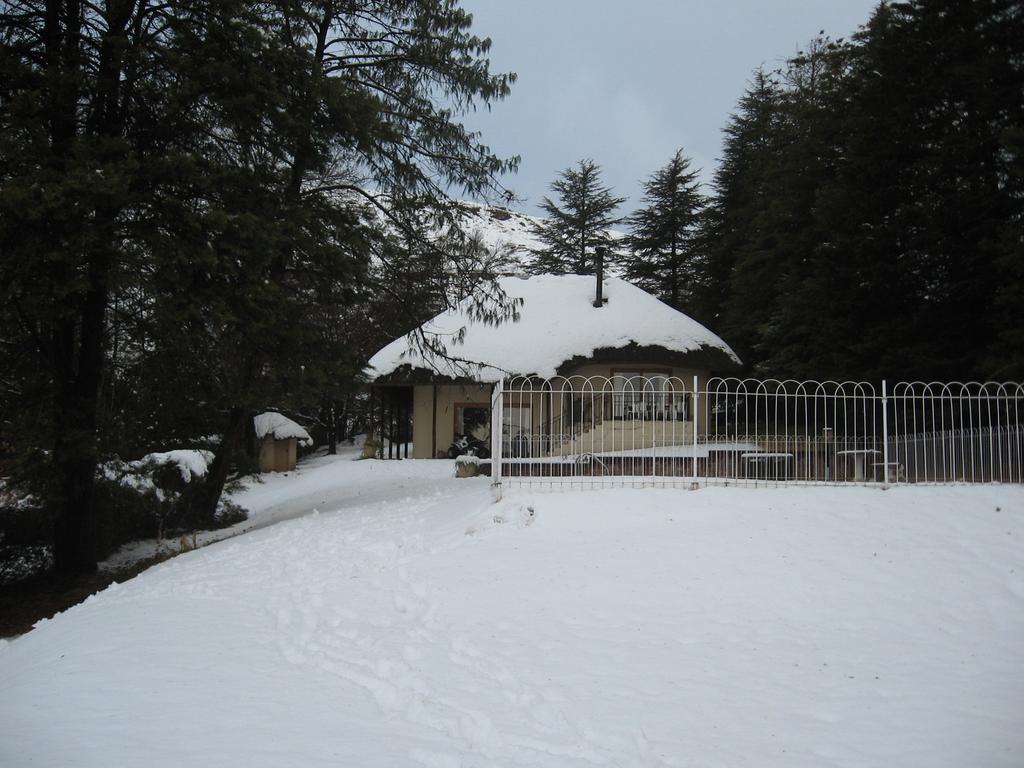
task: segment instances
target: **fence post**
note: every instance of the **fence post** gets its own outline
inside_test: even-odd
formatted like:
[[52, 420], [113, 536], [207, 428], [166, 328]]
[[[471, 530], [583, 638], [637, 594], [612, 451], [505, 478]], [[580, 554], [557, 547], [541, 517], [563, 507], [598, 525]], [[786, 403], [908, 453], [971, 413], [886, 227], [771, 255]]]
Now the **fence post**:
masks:
[[496, 501], [501, 499], [502, 493], [502, 461], [503, 439], [503, 405], [504, 379], [502, 378], [495, 384], [492, 392], [491, 413], [491, 470], [492, 488]]
[[692, 478], [693, 482], [697, 483], [697, 463], [698, 441], [699, 396], [698, 385], [698, 378], [696, 373], [693, 378], [694, 399], [693, 412], [693, 435]]
[[883, 378], [881, 387], [882, 399], [881, 399], [883, 411], [882, 416], [883, 442], [883, 488], [888, 488], [890, 467], [889, 460], [889, 440], [887, 396], [887, 382]]

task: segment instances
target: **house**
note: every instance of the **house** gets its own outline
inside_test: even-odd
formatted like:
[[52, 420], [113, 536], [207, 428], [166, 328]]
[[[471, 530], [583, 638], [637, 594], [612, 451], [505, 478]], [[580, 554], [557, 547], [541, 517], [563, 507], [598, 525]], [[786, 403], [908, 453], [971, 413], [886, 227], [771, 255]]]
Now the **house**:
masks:
[[297, 423], [277, 412], [268, 411], [254, 417], [253, 423], [258, 455], [259, 472], [281, 472], [294, 470], [296, 466], [298, 445], [311, 446], [313, 441], [307, 431]]
[[[511, 389], [505, 393], [503, 430], [510, 450], [533, 453], [572, 452], [571, 436], [554, 445], [548, 436], [540, 446], [537, 436], [555, 434], [564, 408], [601, 409], [601, 428], [608, 433], [609, 446], [637, 439], [623, 430], [645, 428], [644, 439], [666, 442], [670, 426], [673, 436], [696, 418], [689, 395], [695, 376], [702, 387], [712, 372], [723, 373], [738, 369], [741, 361], [723, 340], [707, 328], [625, 280], [609, 277], [601, 282], [603, 302], [597, 303], [597, 282], [594, 276], [542, 276], [500, 278], [499, 285], [508, 297], [519, 302], [517, 321], [496, 325], [474, 320], [473, 305], [468, 300], [434, 318], [419, 329], [428, 337], [447, 342], [447, 355], [417, 352], [412, 333], [385, 346], [369, 362], [380, 434], [390, 438], [382, 455], [394, 457], [398, 449], [415, 458], [444, 457], [458, 436], [471, 436], [485, 442], [490, 432], [491, 396], [494, 383], [506, 379]], [[557, 404], [550, 393], [593, 388], [599, 381], [601, 402], [561, 397]], [[597, 414], [589, 412], [590, 421], [596, 424]], [[643, 408], [645, 419], [634, 419]]]

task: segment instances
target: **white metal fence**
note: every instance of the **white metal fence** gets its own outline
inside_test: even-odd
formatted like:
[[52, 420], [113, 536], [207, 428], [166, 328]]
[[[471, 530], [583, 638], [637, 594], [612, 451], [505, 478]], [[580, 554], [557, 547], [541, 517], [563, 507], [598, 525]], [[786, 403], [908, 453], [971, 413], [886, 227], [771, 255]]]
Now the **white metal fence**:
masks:
[[892, 387], [861, 382], [809, 382], [739, 379], [684, 380], [670, 375], [624, 373], [609, 377], [513, 378], [496, 385], [492, 398], [492, 475], [496, 484], [540, 486], [688, 486], [694, 484], [781, 484], [1024, 483], [1024, 430], [1024, 385], [1016, 383], [899, 383]]

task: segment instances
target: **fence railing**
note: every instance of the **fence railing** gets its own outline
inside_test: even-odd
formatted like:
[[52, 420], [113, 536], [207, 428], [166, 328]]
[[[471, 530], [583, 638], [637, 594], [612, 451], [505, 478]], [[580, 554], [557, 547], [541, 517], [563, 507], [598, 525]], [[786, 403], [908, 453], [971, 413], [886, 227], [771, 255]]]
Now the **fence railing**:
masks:
[[492, 473], [495, 483], [538, 486], [673, 486], [699, 484], [782, 484], [1024, 483], [1024, 385], [1013, 383], [899, 383], [892, 387], [861, 382], [809, 382], [715, 378], [704, 382], [673, 377], [624, 374], [610, 377], [513, 378], [496, 385], [492, 400]]

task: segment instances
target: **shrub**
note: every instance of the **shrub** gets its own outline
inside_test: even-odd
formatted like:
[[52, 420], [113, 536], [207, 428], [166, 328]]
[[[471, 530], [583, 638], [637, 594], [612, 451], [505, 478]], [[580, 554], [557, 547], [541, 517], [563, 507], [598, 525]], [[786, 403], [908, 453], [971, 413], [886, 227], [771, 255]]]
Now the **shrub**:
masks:
[[35, 575], [51, 567], [53, 560], [52, 548], [53, 516], [30, 495], [0, 484], [0, 585], [7, 585]]
[[0, 586], [6, 586], [29, 578], [44, 572], [53, 566], [53, 556], [52, 547], [45, 545], [10, 545], [0, 544]]
[[[160, 454], [152, 454], [139, 461], [125, 462], [117, 459], [106, 462], [99, 468], [95, 489], [96, 554], [101, 561], [126, 543], [142, 539], [163, 539], [196, 530], [225, 528], [245, 520], [248, 516], [245, 510], [232, 502], [222, 499], [212, 520], [200, 516], [198, 500], [201, 484], [211, 454], [204, 451], [174, 451]], [[26, 491], [17, 491], [0, 481], [0, 585], [12, 583], [44, 571], [52, 566], [53, 514]]]

